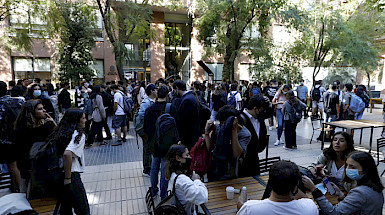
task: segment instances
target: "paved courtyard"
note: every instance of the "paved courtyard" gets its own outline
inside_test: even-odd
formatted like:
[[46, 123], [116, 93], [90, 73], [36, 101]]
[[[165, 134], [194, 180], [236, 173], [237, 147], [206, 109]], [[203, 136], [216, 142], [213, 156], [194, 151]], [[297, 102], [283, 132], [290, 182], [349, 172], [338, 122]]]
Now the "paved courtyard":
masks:
[[[86, 164], [86, 173], [82, 174], [82, 178], [85, 185], [92, 215], [147, 214], [147, 211], [144, 198], [150, 184], [149, 177], [142, 177], [142, 143], [140, 137], [137, 143], [134, 130], [130, 129], [128, 138], [126, 143], [120, 146], [96, 146], [85, 150]], [[269, 157], [275, 156], [279, 156], [283, 159], [290, 160], [302, 166], [307, 166], [312, 163], [321, 152], [321, 143], [316, 141], [319, 132], [315, 131], [315, 135], [311, 144], [309, 144], [312, 132], [312, 128], [310, 118], [301, 121], [297, 128], [297, 138], [298, 150], [290, 151], [283, 149], [281, 144], [279, 147], [273, 145], [276, 139], [276, 129], [267, 132], [270, 136], [269, 147]], [[363, 136], [362, 145], [359, 145], [360, 132], [356, 131], [354, 137], [355, 145], [358, 150], [367, 150], [369, 146], [370, 129], [364, 129]], [[373, 109], [373, 114], [365, 111], [363, 119], [382, 122], [382, 108], [377, 104], [377, 109]], [[375, 152], [376, 141], [380, 136], [382, 129], [375, 129], [373, 136], [373, 148]], [[379, 164], [379, 172], [381, 173], [385, 168], [385, 164]], [[265, 157], [265, 151], [259, 154], [260, 159]], [[383, 182], [385, 185], [385, 177], [382, 177]], [[329, 146], [328, 142], [325, 146]]]

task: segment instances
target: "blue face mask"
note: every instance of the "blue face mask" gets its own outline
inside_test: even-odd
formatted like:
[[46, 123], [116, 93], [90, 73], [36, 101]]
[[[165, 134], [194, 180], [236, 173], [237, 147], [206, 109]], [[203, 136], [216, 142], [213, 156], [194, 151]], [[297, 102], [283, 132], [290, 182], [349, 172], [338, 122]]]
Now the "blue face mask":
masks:
[[39, 97], [41, 94], [41, 90], [34, 90], [33, 93], [34, 98], [35, 97]]
[[359, 173], [358, 169], [346, 169], [346, 176], [351, 179], [354, 180], [358, 181], [358, 180], [362, 179], [363, 175], [359, 175]]

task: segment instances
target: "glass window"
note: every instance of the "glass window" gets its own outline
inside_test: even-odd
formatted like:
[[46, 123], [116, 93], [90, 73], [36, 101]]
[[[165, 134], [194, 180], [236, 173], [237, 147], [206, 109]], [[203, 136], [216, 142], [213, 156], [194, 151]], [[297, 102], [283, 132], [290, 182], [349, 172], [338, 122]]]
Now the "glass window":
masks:
[[16, 79], [21, 79], [26, 78], [30, 79], [39, 78], [43, 80], [46, 79], [51, 79], [51, 71], [50, 58], [33, 58], [13, 57], [13, 69], [15, 76]]
[[249, 73], [250, 64], [240, 64], [238, 68], [239, 72], [239, 80], [245, 80], [249, 81], [250, 79], [250, 71]]

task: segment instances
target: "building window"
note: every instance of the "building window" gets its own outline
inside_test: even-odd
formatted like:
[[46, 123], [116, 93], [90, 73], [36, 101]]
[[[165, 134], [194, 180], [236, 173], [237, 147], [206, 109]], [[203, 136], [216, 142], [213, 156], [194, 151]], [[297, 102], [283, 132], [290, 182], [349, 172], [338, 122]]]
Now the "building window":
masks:
[[39, 78], [43, 80], [46, 79], [51, 79], [51, 69], [50, 58], [40, 58], [18, 57], [13, 57], [12, 59], [13, 69], [14, 75], [16, 80], [21, 79], [27, 78], [30, 79]]
[[[38, 38], [45, 37], [46, 37], [46, 35], [42, 35], [44, 31], [44, 27], [47, 23], [42, 19], [40, 18], [39, 14], [36, 14], [31, 8], [37, 6], [32, 6], [31, 7], [30, 2], [26, 1], [24, 2], [19, 2], [15, 10], [11, 11], [11, 15], [9, 21], [9, 23], [15, 30], [20, 31], [28, 30], [28, 34], [32, 37]], [[38, 9], [44, 11], [45, 9], [44, 10], [45, 5], [39, 5], [40, 9]], [[15, 35], [11, 35], [9, 36], [13, 36]]]
[[104, 61], [102, 60], [95, 60], [94, 62], [89, 65], [89, 66], [94, 72], [94, 77], [98, 79], [103, 79], [104, 77]]
[[[222, 81], [223, 64], [221, 63], [206, 63], [207, 67], [212, 71], [214, 75], [213, 77], [213, 81], [216, 82], [221, 83]], [[205, 75], [205, 80], [208, 80], [208, 76], [206, 72]]]

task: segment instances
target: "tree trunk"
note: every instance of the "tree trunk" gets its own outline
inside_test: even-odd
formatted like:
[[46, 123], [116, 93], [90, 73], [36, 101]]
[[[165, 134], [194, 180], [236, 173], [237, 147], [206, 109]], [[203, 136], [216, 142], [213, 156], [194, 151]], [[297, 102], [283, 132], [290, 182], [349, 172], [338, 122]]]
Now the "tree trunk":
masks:
[[372, 92], [370, 88], [370, 74], [367, 70], [366, 73], [368, 78], [368, 82], [367, 86], [370, 99], [371, 97], [372, 99]]
[[223, 68], [222, 79], [224, 79], [228, 80], [233, 81], [234, 77], [234, 60], [232, 60], [231, 55], [231, 53], [226, 52], [225, 56], [224, 57], [224, 64]]

